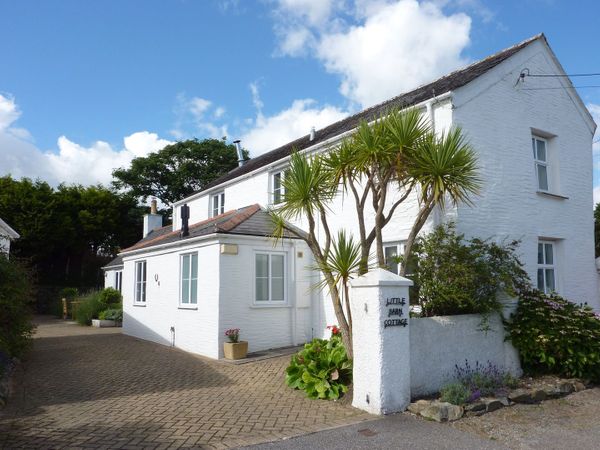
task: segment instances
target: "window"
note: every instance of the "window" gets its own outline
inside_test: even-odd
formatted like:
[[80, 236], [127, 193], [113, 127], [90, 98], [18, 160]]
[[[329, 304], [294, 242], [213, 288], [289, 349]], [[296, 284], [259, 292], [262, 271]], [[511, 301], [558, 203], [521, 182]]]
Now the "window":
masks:
[[273, 253], [255, 253], [255, 297], [256, 303], [277, 302], [283, 302], [286, 300], [285, 289], [285, 258], [283, 254]]
[[115, 283], [114, 288], [120, 292], [122, 291], [122, 271], [116, 271], [115, 274]]
[[282, 180], [284, 173], [281, 171], [272, 174], [272, 204], [276, 205], [282, 202], [283, 200], [284, 188], [282, 184]]
[[556, 291], [555, 262], [555, 247], [553, 242], [545, 241], [538, 241], [538, 259], [537, 282], [537, 288], [544, 293], [550, 293]]
[[226, 193], [222, 192], [212, 196], [212, 217], [214, 217], [224, 213], [225, 194]]
[[189, 253], [181, 256], [181, 305], [197, 305], [197, 290], [198, 268], [198, 253]]
[[147, 278], [146, 261], [139, 261], [135, 263], [135, 294], [134, 299], [135, 303], [146, 303], [146, 280]]
[[399, 275], [400, 267], [399, 263], [398, 258], [403, 255], [404, 251], [404, 242], [400, 242], [398, 243], [392, 243], [384, 244], [384, 252], [385, 262], [389, 271]]
[[533, 150], [537, 183], [538, 190], [546, 192], [549, 191], [549, 183], [548, 174], [549, 170], [548, 166], [547, 143], [546, 139], [534, 136], [532, 138], [532, 146]]

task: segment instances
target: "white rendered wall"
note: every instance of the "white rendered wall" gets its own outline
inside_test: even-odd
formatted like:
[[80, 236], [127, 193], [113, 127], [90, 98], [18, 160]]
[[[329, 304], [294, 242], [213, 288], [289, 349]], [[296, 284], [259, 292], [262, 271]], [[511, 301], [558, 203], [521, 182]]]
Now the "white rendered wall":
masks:
[[[462, 205], [458, 208], [458, 230], [472, 236], [516, 239], [521, 240], [521, 257], [532, 280], [536, 280], [538, 237], [556, 239], [557, 248], [558, 292], [576, 303], [586, 301], [597, 309], [600, 305], [598, 295], [598, 277], [594, 263], [592, 179], [592, 133], [583, 114], [577, 107], [574, 99], [563, 89], [525, 91], [523, 88], [560, 86], [558, 79], [526, 78], [525, 83], [515, 88], [515, 83], [522, 69], [527, 68], [533, 73], [560, 73], [545, 45], [538, 41], [532, 44], [475, 81], [455, 91], [453, 113], [456, 124], [462, 126], [473, 146], [479, 154], [479, 163], [484, 184], [480, 197], [475, 198], [475, 208]], [[536, 182], [531, 141], [532, 129], [556, 135], [549, 140], [550, 177], [556, 182], [552, 192], [569, 198], [565, 199], [536, 193]]]
[[[310, 257], [306, 245], [301, 242], [287, 242], [274, 247], [273, 241], [263, 238], [229, 236], [220, 238], [220, 242], [237, 244], [238, 254], [222, 254], [220, 260], [220, 295], [219, 320], [219, 351], [222, 358], [222, 343], [227, 341], [224, 334], [227, 329], [240, 328], [240, 338], [249, 342], [249, 353], [272, 348], [303, 344], [312, 338], [311, 321], [311, 306], [313, 293], [308, 289], [310, 282], [307, 277], [311, 275], [305, 268], [310, 265]], [[273, 252], [285, 254], [286, 259], [287, 301], [280, 305], [266, 305], [255, 302], [255, 286], [254, 269], [256, 252]], [[298, 252], [302, 252], [302, 257], [298, 257]]]
[[109, 288], [107, 287], [116, 288], [116, 273], [123, 270], [123, 268], [119, 268], [118, 270], [114, 269], [109, 269], [104, 271], [104, 288]]
[[411, 395], [415, 397], [438, 392], [443, 385], [453, 380], [455, 373], [455, 364], [463, 367], [467, 359], [473, 368], [477, 362], [486, 365], [488, 361], [516, 376], [520, 376], [521, 370], [518, 359], [510, 343], [504, 342], [505, 332], [499, 315], [490, 316], [488, 332], [481, 331], [482, 315], [459, 315], [457, 316], [442, 316], [427, 318], [410, 318], [410, 339]]
[[10, 239], [0, 234], [0, 253], [10, 254]]
[[[123, 332], [129, 335], [171, 346], [172, 335], [170, 328], [175, 326], [175, 346], [184, 350], [218, 359], [220, 353], [218, 320], [219, 314], [219, 245], [214, 241], [204, 242], [137, 255], [125, 256], [123, 275], [123, 305], [124, 309]], [[180, 292], [180, 255], [191, 251], [198, 251], [198, 298], [197, 309], [182, 309], [179, 304]], [[147, 300], [145, 306], [135, 306], [134, 301], [134, 285], [135, 261], [147, 260]]]

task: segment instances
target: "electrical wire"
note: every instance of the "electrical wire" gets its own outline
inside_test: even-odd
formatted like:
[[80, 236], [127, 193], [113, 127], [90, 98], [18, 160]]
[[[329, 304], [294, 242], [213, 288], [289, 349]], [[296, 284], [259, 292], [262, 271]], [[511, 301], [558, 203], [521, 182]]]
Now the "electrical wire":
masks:
[[593, 88], [600, 88], [600, 85], [586, 85], [582, 86], [571, 86], [551, 87], [530, 88], [522, 88], [519, 90], [547, 90], [568, 89], [572, 89]]
[[600, 73], [589, 73], [567, 74], [532, 74], [526, 73], [528, 74], [524, 74], [524, 76], [531, 77], [583, 77], [600, 76]]

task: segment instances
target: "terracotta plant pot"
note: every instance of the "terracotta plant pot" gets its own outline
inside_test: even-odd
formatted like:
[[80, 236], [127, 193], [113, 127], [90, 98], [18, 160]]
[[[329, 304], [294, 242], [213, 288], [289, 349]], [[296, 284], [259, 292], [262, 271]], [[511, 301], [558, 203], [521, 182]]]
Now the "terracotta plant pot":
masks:
[[224, 358], [234, 360], [246, 358], [248, 349], [248, 341], [241, 341], [237, 343], [225, 342], [224, 345]]

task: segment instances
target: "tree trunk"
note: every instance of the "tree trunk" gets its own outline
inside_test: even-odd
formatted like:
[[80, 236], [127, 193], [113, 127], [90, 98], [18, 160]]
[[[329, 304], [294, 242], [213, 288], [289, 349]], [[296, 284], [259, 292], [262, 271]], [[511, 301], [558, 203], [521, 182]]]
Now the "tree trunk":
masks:
[[423, 207], [419, 212], [408, 237], [405, 246], [403, 258], [403, 264], [401, 265], [400, 274], [401, 276], [405, 276], [406, 274], [408, 264], [408, 260], [411, 254], [414, 243], [418, 234], [422, 228], [434, 207], [435, 205], [432, 199], [427, 199]]

